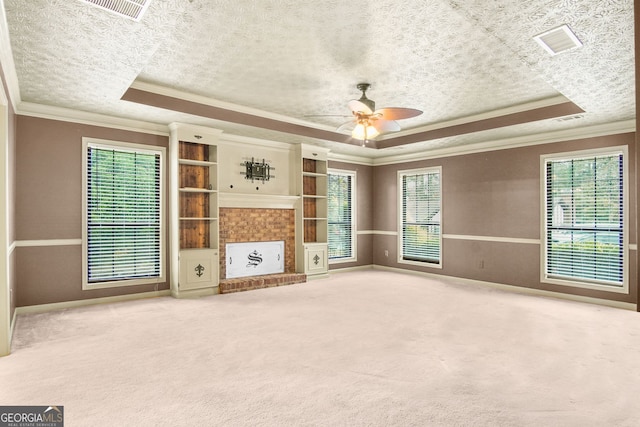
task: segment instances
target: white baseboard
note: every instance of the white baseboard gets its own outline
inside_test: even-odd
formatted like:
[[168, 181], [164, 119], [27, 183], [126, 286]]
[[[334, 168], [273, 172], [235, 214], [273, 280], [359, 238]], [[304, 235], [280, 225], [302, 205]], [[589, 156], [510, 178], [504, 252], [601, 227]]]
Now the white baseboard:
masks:
[[14, 311], [11, 321], [10, 327], [9, 330], [9, 346], [11, 347], [12, 340], [14, 333], [17, 317], [17, 307]]
[[[637, 311], [637, 304], [627, 303], [582, 296], [535, 289], [503, 284], [456, 277], [378, 265], [361, 266], [330, 270], [329, 274], [343, 273], [355, 271], [376, 270], [390, 271], [400, 273], [409, 274], [442, 280], [453, 280], [467, 284], [477, 286], [489, 287], [505, 291], [535, 296], [541, 296], [607, 306], [634, 311]], [[166, 296], [172, 296], [171, 290], [165, 290], [125, 295], [63, 302], [21, 307], [17, 307], [14, 312], [11, 324], [9, 340], [11, 342], [18, 315], [47, 312], [57, 310], [94, 305], [128, 301]], [[187, 295], [172, 295], [179, 298], [208, 296], [217, 293], [210, 289], [203, 292], [194, 292]]]
[[426, 277], [434, 279], [445, 280], [460, 282], [466, 284], [476, 286], [489, 287], [500, 290], [534, 296], [540, 296], [605, 306], [633, 311], [637, 311], [637, 305], [635, 304], [582, 296], [522, 287], [517, 286], [477, 280], [417, 271], [379, 265], [373, 265], [373, 270], [383, 270]]
[[12, 318], [11, 326], [10, 331], [10, 340], [13, 335], [14, 330], [16, 322], [17, 316], [17, 307], [14, 311]]
[[321, 274], [317, 274], [307, 275], [306, 277], [306, 281], [309, 282], [315, 280], [328, 278], [329, 276], [329, 272]]
[[20, 307], [17, 307], [14, 314], [14, 319], [16, 315], [50, 312], [50, 311], [94, 305], [128, 301], [166, 296], [170, 296], [171, 294], [170, 290], [163, 290], [161, 291], [156, 291], [107, 297], [62, 302]]

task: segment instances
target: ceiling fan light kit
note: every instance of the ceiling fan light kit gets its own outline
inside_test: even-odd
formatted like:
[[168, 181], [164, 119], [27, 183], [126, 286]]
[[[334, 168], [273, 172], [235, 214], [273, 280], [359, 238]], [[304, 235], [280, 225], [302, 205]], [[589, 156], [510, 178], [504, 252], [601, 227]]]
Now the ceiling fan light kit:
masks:
[[[383, 108], [375, 111], [375, 102], [366, 96], [366, 91], [370, 88], [370, 83], [360, 83], [355, 87], [362, 92], [362, 96], [357, 100], [353, 100], [349, 101], [348, 105], [351, 110], [354, 117], [348, 124], [355, 122], [356, 125], [351, 134], [354, 139], [362, 140], [364, 143], [375, 138], [384, 132], [400, 131], [400, 126], [395, 120], [411, 118], [422, 114], [422, 111], [408, 108]], [[339, 129], [345, 127], [342, 124]]]
[[352, 137], [356, 139], [362, 140], [365, 142], [369, 140], [377, 137], [380, 133], [375, 127], [366, 122], [357, 124], [352, 133]]

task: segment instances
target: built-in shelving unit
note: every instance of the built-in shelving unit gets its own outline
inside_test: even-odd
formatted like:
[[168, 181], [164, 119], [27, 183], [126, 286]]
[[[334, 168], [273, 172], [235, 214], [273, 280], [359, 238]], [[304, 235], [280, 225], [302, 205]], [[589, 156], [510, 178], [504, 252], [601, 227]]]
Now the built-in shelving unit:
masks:
[[327, 247], [327, 151], [318, 147], [312, 147], [301, 144], [298, 151], [299, 174], [301, 181], [299, 186], [302, 208], [298, 214], [297, 235], [299, 242], [297, 254], [297, 267], [299, 272], [303, 272], [309, 276], [326, 274], [328, 270]]
[[217, 164], [216, 147], [211, 145], [179, 141], [179, 196], [180, 218], [180, 249], [217, 249], [217, 242], [210, 237], [218, 235], [217, 178]]
[[327, 208], [326, 210], [327, 188], [326, 161], [303, 158], [303, 170], [302, 174], [303, 180], [303, 192], [302, 196], [303, 200], [304, 238], [304, 243], [326, 243], [326, 234]]
[[218, 281], [219, 228], [218, 209], [218, 172], [217, 143], [221, 131], [189, 125], [170, 124], [171, 133], [170, 148], [173, 168], [171, 177], [172, 197], [171, 206], [174, 220], [172, 224], [172, 279], [171, 284], [172, 294], [177, 297], [204, 295], [217, 293]]

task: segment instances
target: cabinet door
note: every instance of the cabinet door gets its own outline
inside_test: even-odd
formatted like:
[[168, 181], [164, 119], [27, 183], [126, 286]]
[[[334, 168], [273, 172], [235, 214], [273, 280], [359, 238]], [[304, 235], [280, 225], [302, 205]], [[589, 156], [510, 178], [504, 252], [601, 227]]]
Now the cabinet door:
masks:
[[179, 289], [184, 290], [218, 286], [218, 251], [215, 249], [196, 249], [194, 250], [180, 250], [180, 256]]
[[315, 274], [320, 274], [328, 272], [327, 246], [326, 245], [305, 245], [305, 273], [310, 275]]

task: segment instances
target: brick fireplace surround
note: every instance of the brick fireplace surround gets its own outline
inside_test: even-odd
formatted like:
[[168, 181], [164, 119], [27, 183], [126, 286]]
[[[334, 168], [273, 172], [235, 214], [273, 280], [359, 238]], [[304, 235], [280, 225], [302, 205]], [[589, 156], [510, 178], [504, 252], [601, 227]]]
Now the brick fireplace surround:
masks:
[[[225, 293], [306, 282], [306, 275], [295, 273], [295, 209], [241, 208], [219, 208], [219, 214], [220, 228], [219, 232], [220, 274], [220, 292]], [[257, 242], [262, 241], [284, 241], [285, 253], [284, 274], [245, 277], [232, 279], [226, 279], [226, 243]]]

